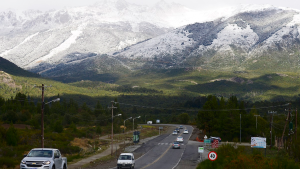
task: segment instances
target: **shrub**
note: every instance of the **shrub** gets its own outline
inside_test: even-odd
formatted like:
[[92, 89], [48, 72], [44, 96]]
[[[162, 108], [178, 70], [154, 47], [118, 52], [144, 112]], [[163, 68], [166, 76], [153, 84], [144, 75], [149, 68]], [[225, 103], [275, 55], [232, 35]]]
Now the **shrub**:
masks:
[[59, 133], [63, 132], [63, 126], [61, 121], [56, 121], [54, 125], [54, 131]]
[[6, 141], [8, 145], [12, 146], [16, 146], [18, 144], [19, 138], [18, 134], [17, 129], [14, 128], [13, 124], [11, 124], [9, 129], [7, 130], [6, 135]]

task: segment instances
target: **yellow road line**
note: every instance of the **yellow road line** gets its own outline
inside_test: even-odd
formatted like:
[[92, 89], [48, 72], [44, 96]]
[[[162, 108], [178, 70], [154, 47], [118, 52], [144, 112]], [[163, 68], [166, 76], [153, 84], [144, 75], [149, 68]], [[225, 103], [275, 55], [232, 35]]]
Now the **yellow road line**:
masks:
[[[155, 163], [163, 157], [168, 151], [172, 146], [172, 143], [163, 154], [154, 161], [151, 163], [141, 168], [142, 169], [144, 169], [150, 166]], [[182, 132], [181, 134], [178, 136], [181, 136]]]

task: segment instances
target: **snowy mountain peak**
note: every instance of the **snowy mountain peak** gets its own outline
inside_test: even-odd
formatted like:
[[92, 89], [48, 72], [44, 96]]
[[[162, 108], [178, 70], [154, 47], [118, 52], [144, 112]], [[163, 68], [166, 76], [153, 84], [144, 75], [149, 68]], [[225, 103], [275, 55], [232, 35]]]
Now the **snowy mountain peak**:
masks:
[[130, 5], [127, 1], [123, 0], [104, 0], [97, 2], [92, 6], [96, 6], [97, 8], [104, 9], [112, 9], [120, 11], [126, 9]]

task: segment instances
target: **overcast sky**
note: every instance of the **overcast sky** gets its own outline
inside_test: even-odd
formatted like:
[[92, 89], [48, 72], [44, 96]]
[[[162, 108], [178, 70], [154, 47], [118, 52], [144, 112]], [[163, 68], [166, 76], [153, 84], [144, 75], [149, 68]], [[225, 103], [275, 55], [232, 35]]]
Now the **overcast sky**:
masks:
[[[288, 7], [300, 10], [300, 0], [164, 0], [170, 2], [175, 2], [186, 6], [193, 9], [200, 10], [204, 10], [223, 7], [226, 6], [232, 6], [240, 4], [268, 4], [276, 6], [284, 7]], [[38, 9], [43, 11], [53, 9], [61, 9], [65, 7], [85, 6], [94, 4], [98, 0], [0, 0], [0, 11], [8, 9], [19, 10], [34, 9]], [[125, 0], [131, 3], [151, 6], [162, 0]]]

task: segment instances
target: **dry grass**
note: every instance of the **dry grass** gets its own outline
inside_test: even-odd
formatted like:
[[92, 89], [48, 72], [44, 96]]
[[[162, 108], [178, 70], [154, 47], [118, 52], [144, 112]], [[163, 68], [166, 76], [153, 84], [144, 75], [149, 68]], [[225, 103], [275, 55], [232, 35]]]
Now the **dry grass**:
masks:
[[[30, 125], [20, 124], [13, 124], [14, 128], [21, 129], [27, 129], [25, 128], [31, 129], [31, 126]], [[2, 124], [0, 125], [6, 129], [8, 129], [10, 126], [10, 124]]]
[[71, 145], [73, 146], [77, 146], [85, 150], [91, 147], [89, 145], [88, 142], [90, 142], [93, 140], [86, 138], [75, 138], [72, 142], [71, 140]]

